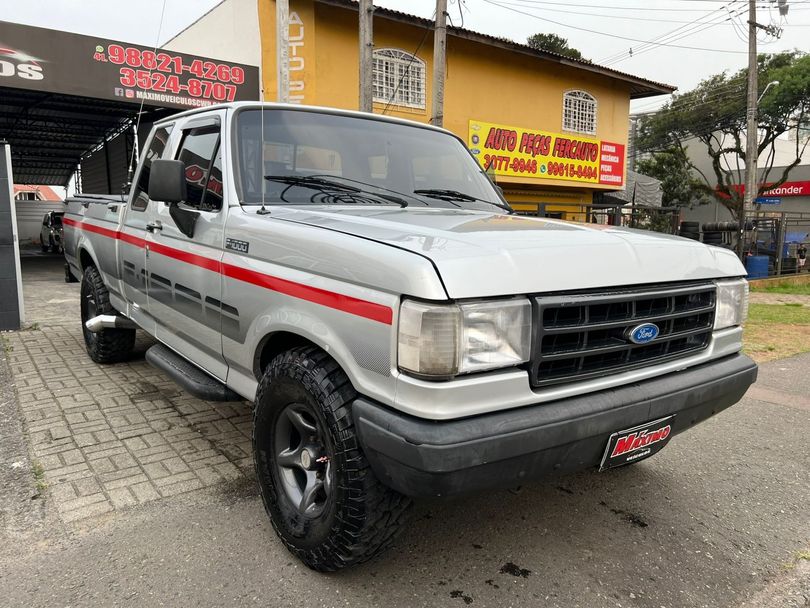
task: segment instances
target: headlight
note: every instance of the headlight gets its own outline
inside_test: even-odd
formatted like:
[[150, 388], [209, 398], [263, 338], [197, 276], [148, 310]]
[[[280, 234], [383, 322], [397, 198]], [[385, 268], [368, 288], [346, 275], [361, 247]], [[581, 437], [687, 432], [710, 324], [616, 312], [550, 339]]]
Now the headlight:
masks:
[[716, 281], [716, 306], [714, 328], [715, 330], [742, 325], [747, 318], [748, 310], [748, 282], [744, 279], [738, 279], [727, 281]]
[[403, 301], [400, 311], [398, 349], [399, 368], [422, 375], [437, 376], [448, 376], [517, 365], [529, 360], [531, 341], [531, 305], [527, 299], [464, 304], [429, 304], [407, 300]]

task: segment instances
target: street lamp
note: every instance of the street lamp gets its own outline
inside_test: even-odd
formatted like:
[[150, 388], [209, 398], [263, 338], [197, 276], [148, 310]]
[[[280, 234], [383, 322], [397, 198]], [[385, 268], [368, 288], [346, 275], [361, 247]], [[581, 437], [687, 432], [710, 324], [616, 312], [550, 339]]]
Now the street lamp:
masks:
[[781, 83], [777, 80], [776, 80], [769, 82], [765, 88], [760, 95], [757, 101], [757, 105], [760, 102], [768, 90], [771, 86], [777, 86]]

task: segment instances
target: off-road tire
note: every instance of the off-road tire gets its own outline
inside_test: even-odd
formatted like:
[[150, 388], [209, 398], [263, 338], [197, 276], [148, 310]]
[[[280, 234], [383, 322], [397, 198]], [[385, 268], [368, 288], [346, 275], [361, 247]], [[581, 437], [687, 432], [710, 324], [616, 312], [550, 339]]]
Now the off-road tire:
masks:
[[[290, 552], [313, 570], [325, 572], [338, 570], [371, 559], [389, 546], [403, 525], [411, 500], [383, 485], [375, 476], [359, 444], [350, 408], [356, 394], [346, 374], [328, 354], [315, 347], [299, 347], [276, 356], [267, 367], [258, 388], [254, 412], [253, 447], [256, 470], [263, 502], [275, 531]], [[282, 486], [275, 458], [276, 425], [284, 409], [297, 402], [310, 405], [323, 429], [333, 477], [330, 490], [319, 515], [305, 516], [290, 499]]]
[[75, 283], [79, 281], [73, 274], [70, 268], [69, 264], [65, 263], [64, 269], [65, 275], [65, 283]]
[[112, 328], [104, 329], [98, 332], [91, 332], [85, 327], [85, 322], [96, 315], [105, 314], [118, 314], [109, 302], [109, 293], [97, 268], [90, 265], [84, 272], [81, 284], [81, 316], [82, 330], [88, 354], [95, 363], [114, 363], [123, 361], [129, 358], [134, 347], [136, 335], [136, 329], [116, 329]]

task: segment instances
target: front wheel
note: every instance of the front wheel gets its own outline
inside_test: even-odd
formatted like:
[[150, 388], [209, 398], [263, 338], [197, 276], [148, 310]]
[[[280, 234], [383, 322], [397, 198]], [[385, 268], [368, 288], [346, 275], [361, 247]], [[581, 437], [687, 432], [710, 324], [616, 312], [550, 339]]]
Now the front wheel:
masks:
[[87, 351], [91, 359], [97, 363], [111, 363], [123, 361], [129, 358], [135, 343], [135, 329], [122, 329], [108, 328], [92, 333], [85, 325], [86, 321], [98, 315], [105, 314], [118, 314], [109, 302], [109, 293], [97, 268], [90, 265], [84, 272], [81, 285], [81, 315], [82, 329]]
[[288, 549], [310, 568], [320, 571], [332, 571], [366, 561], [389, 546], [404, 522], [410, 499], [382, 485], [373, 473], [359, 445], [350, 409], [351, 403], [356, 395], [346, 375], [329, 355], [315, 347], [300, 347], [279, 355], [271, 361], [259, 385], [254, 412], [253, 442], [255, 463], [262, 498], [275, 530]]

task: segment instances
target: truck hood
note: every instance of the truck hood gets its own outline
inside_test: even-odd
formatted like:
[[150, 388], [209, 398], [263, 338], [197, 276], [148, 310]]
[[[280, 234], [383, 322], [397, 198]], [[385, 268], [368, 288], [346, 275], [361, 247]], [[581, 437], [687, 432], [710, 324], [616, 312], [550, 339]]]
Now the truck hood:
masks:
[[262, 217], [294, 222], [336, 231], [411, 251], [432, 260], [450, 298], [467, 298], [573, 290], [740, 276], [745, 276], [745, 269], [732, 251], [678, 237], [640, 230], [485, 212], [449, 209], [336, 208], [332, 207], [302, 208], [281, 207]]

